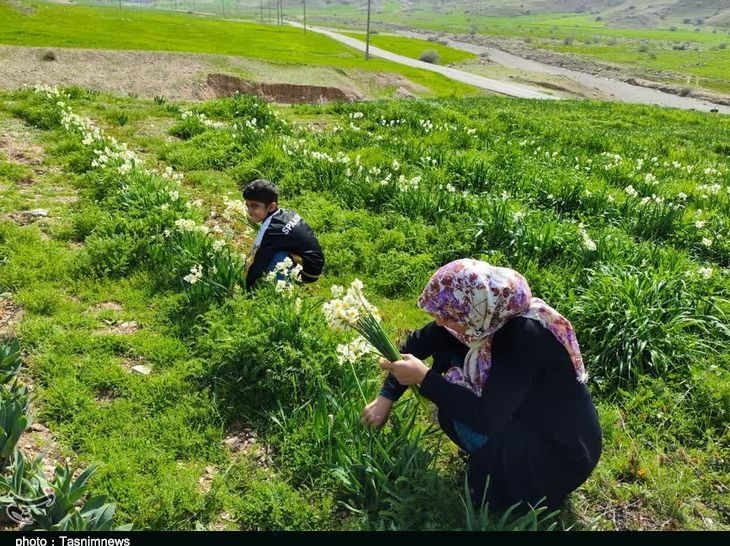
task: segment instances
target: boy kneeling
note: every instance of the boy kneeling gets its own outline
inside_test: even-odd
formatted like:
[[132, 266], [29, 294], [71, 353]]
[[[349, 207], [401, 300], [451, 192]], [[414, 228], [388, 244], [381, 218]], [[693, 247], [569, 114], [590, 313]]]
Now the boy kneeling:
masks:
[[252, 247], [252, 261], [246, 276], [246, 287], [250, 290], [261, 276], [277, 269], [277, 265], [285, 263], [288, 258], [293, 264], [301, 265], [298, 281], [308, 283], [316, 281], [321, 274], [324, 266], [324, 256], [317, 240], [310, 227], [296, 212], [279, 208], [278, 203], [279, 190], [276, 185], [266, 179], [258, 179], [248, 183], [242, 191], [249, 217], [254, 223], [262, 223]]

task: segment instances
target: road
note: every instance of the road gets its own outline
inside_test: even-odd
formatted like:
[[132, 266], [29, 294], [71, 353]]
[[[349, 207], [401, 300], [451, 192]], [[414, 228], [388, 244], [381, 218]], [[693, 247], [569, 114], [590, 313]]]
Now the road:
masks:
[[[378, 57], [404, 65], [439, 73], [452, 79], [489, 91], [513, 97], [535, 99], [556, 99], [556, 97], [543, 92], [538, 89], [499, 81], [452, 68], [428, 63], [407, 57], [372, 46], [368, 49], [371, 56]], [[358, 50], [365, 51], [366, 44], [362, 41], [327, 29], [317, 27], [307, 26], [307, 31], [317, 32]], [[303, 27], [299, 22], [287, 21], [291, 26]]]
[[[708, 112], [715, 108], [719, 113], [730, 114], [730, 107], [690, 97], [683, 97], [658, 90], [626, 83], [619, 80], [568, 69], [520, 57], [494, 48], [447, 39], [449, 46], [476, 54], [486, 54], [490, 61], [508, 67], [532, 72], [559, 75], [611, 96], [612, 100], [628, 103], [649, 104], [682, 109], [703, 111]], [[426, 39], [429, 35], [416, 32], [398, 32], [397, 34], [414, 38]]]
[[[614, 79], [559, 67], [527, 59], [493, 48], [448, 39], [448, 46], [478, 54], [486, 54], [491, 61], [512, 68], [533, 72], [557, 75], [567, 78], [608, 95], [614, 100], [627, 103], [645, 104], [708, 112], [715, 109], [718, 113], [730, 114], [730, 107], [691, 97], [683, 97], [658, 90], [631, 84]], [[408, 66], [439, 73], [452, 79], [489, 91], [517, 98], [546, 99], [555, 99], [559, 98], [532, 87], [513, 84], [476, 75], [465, 71], [423, 62], [375, 47], [370, 46], [370, 55]], [[361, 51], [365, 51], [366, 44], [362, 41], [325, 28], [308, 26], [307, 30], [319, 33]], [[399, 32], [399, 34], [416, 38], [424, 39], [428, 36], [417, 32]], [[301, 23], [289, 21], [290, 25], [302, 27]]]

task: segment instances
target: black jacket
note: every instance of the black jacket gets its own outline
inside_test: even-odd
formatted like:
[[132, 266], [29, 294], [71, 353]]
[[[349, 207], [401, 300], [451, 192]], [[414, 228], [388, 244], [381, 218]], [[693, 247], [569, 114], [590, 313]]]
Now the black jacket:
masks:
[[[492, 349], [492, 367], [479, 397], [462, 386], [447, 382], [441, 374], [453, 366], [461, 367], [468, 348], [443, 328], [432, 322], [409, 336], [401, 350], [422, 359], [433, 356], [434, 362], [421, 385], [420, 393], [438, 406], [440, 423], [446, 434], [459, 445], [459, 438], [453, 428], [453, 421], [458, 421], [489, 437], [488, 443], [470, 457], [470, 480], [477, 489], [483, 486], [487, 474], [492, 474], [489, 497], [497, 505], [508, 506], [520, 500], [534, 502], [546, 496], [548, 506], [555, 506], [571, 491], [584, 482], [597, 464], [602, 448], [601, 430], [596, 410], [586, 385], [578, 382], [568, 353], [554, 335], [535, 320], [515, 316], [494, 334]], [[380, 394], [396, 400], [406, 390], [390, 374]]]
[[297, 262], [296, 257], [301, 258], [302, 271], [301, 278], [302, 282], [315, 282], [321, 274], [324, 266], [324, 255], [314, 234], [305, 221], [295, 212], [279, 208], [271, 215], [271, 219], [246, 276], [246, 287], [250, 289], [266, 270], [275, 254], [280, 251], [288, 252]]

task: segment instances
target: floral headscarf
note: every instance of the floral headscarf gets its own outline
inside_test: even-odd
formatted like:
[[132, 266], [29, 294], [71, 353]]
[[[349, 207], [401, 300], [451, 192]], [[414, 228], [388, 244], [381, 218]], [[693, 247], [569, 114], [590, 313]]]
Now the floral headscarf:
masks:
[[539, 298], [534, 298], [524, 276], [511, 269], [493, 266], [485, 262], [471, 259], [460, 259], [452, 262], [440, 268], [430, 279], [419, 298], [418, 303], [423, 310], [439, 318], [464, 324], [468, 328], [463, 335], [449, 330], [458, 339], [470, 347], [465, 359], [463, 368], [451, 368], [445, 375], [447, 381], [464, 386], [479, 396], [490, 371], [493, 335], [510, 319], [519, 316], [537, 320], [557, 338], [569, 353], [578, 381], [585, 383], [587, 378], [575, 332], [569, 321]]

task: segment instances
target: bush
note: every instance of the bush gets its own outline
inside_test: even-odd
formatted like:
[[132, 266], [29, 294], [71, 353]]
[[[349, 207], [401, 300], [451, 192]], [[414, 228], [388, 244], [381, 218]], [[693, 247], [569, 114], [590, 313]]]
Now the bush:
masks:
[[198, 338], [202, 356], [207, 361], [208, 373], [216, 396], [233, 411], [253, 417], [263, 410], [275, 408], [278, 402], [287, 409], [317, 397], [328, 380], [339, 367], [336, 360], [336, 346], [338, 342], [326, 325], [318, 300], [301, 296], [300, 305], [293, 294], [285, 297], [263, 280], [252, 297], [236, 296], [222, 308], [212, 310], [203, 317], [203, 332]]
[[48, 51], [44, 52], [41, 58], [44, 61], [54, 61], [56, 60], [56, 56], [55, 52], [51, 50], [46, 50]]
[[128, 234], [102, 235], [94, 234], [87, 238], [84, 253], [85, 258], [80, 261], [81, 269], [100, 276], [121, 277], [129, 273], [140, 264], [141, 248], [142, 243], [136, 238]]
[[439, 64], [440, 60], [440, 56], [437, 51], [433, 50], [427, 50], [422, 52], [419, 58], [420, 61], [426, 62], [432, 64]]
[[641, 375], [664, 376], [679, 373], [680, 377], [684, 375], [688, 366], [695, 361], [717, 353], [730, 332], [723, 323], [724, 317], [711, 301], [699, 297], [681, 275], [675, 272], [667, 275], [667, 280], [650, 271], [616, 266], [604, 266], [591, 273], [588, 287], [581, 295], [573, 311], [589, 372], [607, 385], [636, 381]]

